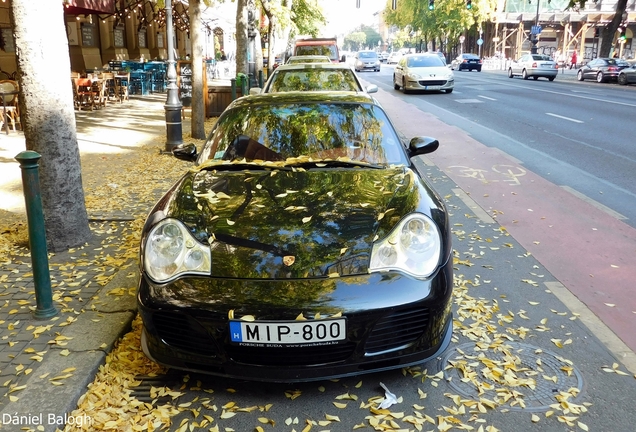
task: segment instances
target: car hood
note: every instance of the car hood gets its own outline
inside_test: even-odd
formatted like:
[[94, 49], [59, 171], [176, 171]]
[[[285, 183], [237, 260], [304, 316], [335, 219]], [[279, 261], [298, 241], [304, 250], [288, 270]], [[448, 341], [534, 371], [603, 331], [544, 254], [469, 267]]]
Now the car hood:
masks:
[[430, 215], [431, 211], [443, 207], [438, 196], [407, 167], [399, 166], [383, 169], [366, 168], [251, 171], [202, 171], [188, 173], [159, 204], [154, 211], [181, 220], [201, 243], [210, 242], [212, 254], [212, 276], [222, 278], [267, 279], [296, 278], [319, 278], [350, 275], [367, 274], [371, 250], [374, 241], [385, 237], [403, 216], [416, 210]]
[[453, 73], [445, 66], [441, 66], [439, 67], [415, 67], [407, 68], [408, 73], [418, 74], [423, 78], [434, 78], [442, 76], [447, 76]]

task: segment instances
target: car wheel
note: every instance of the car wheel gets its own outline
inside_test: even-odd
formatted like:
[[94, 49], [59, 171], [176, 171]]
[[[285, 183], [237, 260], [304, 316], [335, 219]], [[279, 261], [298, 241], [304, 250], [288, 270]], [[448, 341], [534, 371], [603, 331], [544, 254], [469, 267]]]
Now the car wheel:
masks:
[[393, 79], [394, 87], [395, 90], [399, 90], [400, 88], [400, 86], [396, 81], [395, 75], [393, 75]]
[[626, 74], [619, 74], [617, 80], [620, 85], [627, 85], [628, 83], [627, 79]]
[[584, 81], [584, 78], [582, 70], [579, 70], [577, 73], [577, 77], [578, 81]]
[[596, 80], [598, 83], [602, 83], [605, 82], [605, 79], [602, 72], [598, 72], [597, 77], [596, 75]]
[[509, 68], [508, 71], [508, 76], [509, 78], [513, 78], [514, 76], [511, 68]]
[[529, 77], [526, 70], [524, 69], [522, 72], [522, 78], [525, 80], [527, 80]]
[[477, 70], [477, 72], [481, 72], [481, 68], [475, 69]]
[[447, 94], [449, 94], [453, 92], [453, 89], [446, 89], [445, 92]]
[[408, 91], [406, 87], [406, 82], [404, 78], [403, 79], [402, 86], [402, 90], [405, 95], [406, 93], [407, 95]]
[[553, 76], [549, 77], [548, 76], [548, 80], [551, 82], [555, 80], [555, 77]]

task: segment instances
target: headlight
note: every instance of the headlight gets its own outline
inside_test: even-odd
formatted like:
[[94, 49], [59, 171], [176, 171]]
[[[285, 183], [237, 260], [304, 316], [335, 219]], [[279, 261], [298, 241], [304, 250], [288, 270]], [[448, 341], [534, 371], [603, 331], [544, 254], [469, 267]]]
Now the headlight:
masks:
[[387, 237], [375, 243], [372, 249], [369, 272], [381, 271], [398, 270], [417, 278], [425, 278], [431, 275], [439, 265], [441, 254], [441, 235], [437, 226], [429, 217], [419, 213], [413, 213], [401, 220], [394, 228]]
[[416, 80], [422, 79], [420, 78], [422, 77], [418, 74], [412, 73], [408, 73], [407, 75], [409, 79]]
[[151, 230], [146, 239], [144, 254], [144, 267], [146, 272], [154, 281], [162, 283], [167, 282], [182, 274], [209, 274], [211, 270], [211, 253], [209, 247], [198, 242], [188, 231], [182, 223], [174, 219], [164, 219]]

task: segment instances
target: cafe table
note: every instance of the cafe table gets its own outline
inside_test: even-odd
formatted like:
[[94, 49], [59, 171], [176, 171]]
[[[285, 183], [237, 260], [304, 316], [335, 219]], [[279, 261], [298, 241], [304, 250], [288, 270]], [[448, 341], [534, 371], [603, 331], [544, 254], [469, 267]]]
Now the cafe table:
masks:
[[0, 98], [2, 99], [3, 111], [3, 117], [4, 127], [7, 135], [9, 135], [9, 129], [7, 113], [6, 98], [12, 96], [18, 95], [18, 90], [14, 88], [14, 90], [9, 90], [5, 88], [0, 86]]

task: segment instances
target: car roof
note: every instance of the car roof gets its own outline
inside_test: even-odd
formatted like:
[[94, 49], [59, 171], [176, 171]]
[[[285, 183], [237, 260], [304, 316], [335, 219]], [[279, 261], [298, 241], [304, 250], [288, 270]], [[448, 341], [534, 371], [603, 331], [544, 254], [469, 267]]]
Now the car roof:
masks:
[[291, 61], [300, 62], [308, 60], [317, 61], [324, 61], [324, 63], [331, 63], [331, 61], [329, 57], [324, 55], [300, 55], [296, 56], [290, 56], [287, 61], [289, 62]]
[[379, 106], [373, 97], [364, 92], [332, 91], [292, 91], [286, 92], [262, 93], [239, 98], [232, 102], [231, 107], [235, 107], [292, 103], [339, 103], [370, 104]]
[[407, 57], [419, 57], [423, 56], [434, 57], [438, 57], [440, 56], [436, 53], [431, 53], [428, 52], [424, 53], [413, 53], [405, 54], [402, 56]]
[[330, 70], [347, 69], [353, 69], [348, 64], [342, 63], [295, 63], [291, 64], [285, 64], [278, 67], [275, 71], [295, 70], [312, 69], [326, 69]]

